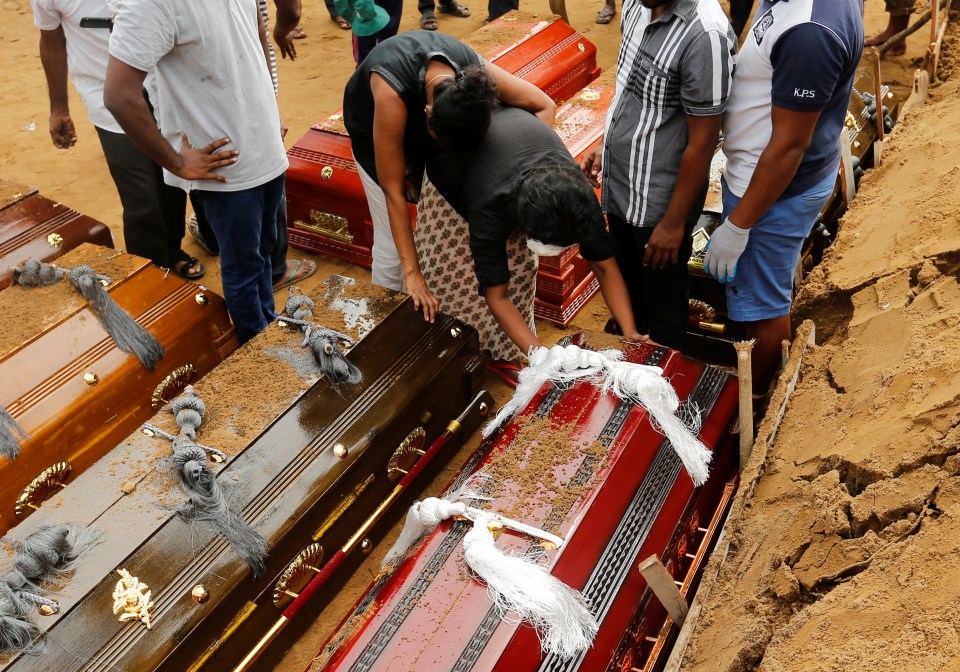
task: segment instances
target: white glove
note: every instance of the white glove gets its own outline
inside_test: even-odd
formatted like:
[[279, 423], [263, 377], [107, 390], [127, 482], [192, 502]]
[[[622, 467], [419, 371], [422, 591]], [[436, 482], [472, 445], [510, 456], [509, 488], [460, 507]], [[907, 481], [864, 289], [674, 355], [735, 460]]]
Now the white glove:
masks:
[[750, 230], [740, 228], [734, 224], [727, 218], [714, 232], [707, 246], [704, 261], [704, 270], [722, 283], [733, 281], [736, 274], [737, 263], [747, 244]]

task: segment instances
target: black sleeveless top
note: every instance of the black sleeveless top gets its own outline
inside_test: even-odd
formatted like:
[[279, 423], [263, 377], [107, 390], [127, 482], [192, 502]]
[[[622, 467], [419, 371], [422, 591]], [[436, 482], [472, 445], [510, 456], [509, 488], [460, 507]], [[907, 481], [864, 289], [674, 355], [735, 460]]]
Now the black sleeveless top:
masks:
[[373, 178], [377, 179], [373, 139], [374, 102], [370, 86], [370, 75], [376, 72], [395, 90], [407, 108], [407, 118], [404, 142], [405, 157], [409, 174], [422, 174], [427, 155], [438, 147], [427, 131], [425, 111], [426, 100], [424, 77], [428, 63], [432, 59], [445, 60], [457, 73], [468, 66], [483, 63], [482, 59], [468, 46], [454, 38], [439, 32], [418, 30], [401, 33], [377, 45], [357, 68], [345, 87], [343, 109], [344, 124], [350, 136], [354, 155], [361, 167]]

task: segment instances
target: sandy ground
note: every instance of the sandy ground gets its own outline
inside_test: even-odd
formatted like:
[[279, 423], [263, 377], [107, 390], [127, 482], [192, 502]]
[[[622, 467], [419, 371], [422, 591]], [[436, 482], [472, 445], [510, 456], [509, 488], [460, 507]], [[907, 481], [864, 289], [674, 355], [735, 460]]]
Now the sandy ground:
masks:
[[[815, 274], [800, 300], [805, 313], [817, 321], [822, 345], [808, 366], [762, 485], [738, 534], [741, 543], [724, 573], [726, 584], [711, 603], [690, 670], [754, 670], [761, 658], [763, 670], [959, 669], [955, 573], [949, 562], [960, 528], [952, 514], [960, 501], [953, 435], [957, 421], [956, 387], [948, 373], [957, 366], [955, 328], [960, 320], [960, 289], [952, 276], [959, 259], [956, 208], [959, 155], [945, 129], [957, 127], [956, 85], [936, 94], [945, 101], [915, 115], [899, 132], [886, 167], [869, 178], [827, 264]], [[120, 205], [93, 129], [72, 90], [71, 105], [79, 135], [78, 145], [68, 151], [54, 149], [47, 132], [48, 101], [37, 51], [38, 37], [27, 0], [4, 0], [0, 17], [0, 66], [5, 84], [0, 91], [0, 176], [38, 187], [42, 193], [109, 224], [121, 249]], [[292, 144], [314, 122], [340, 108], [342, 88], [353, 67], [348, 34], [331, 23], [319, 2], [304, 6], [303, 27], [309, 37], [298, 42], [299, 59], [280, 62], [280, 104]], [[572, 24], [598, 46], [599, 65], [608, 69], [615, 63], [619, 33], [617, 23], [601, 27], [592, 22], [600, 1], [567, 3]], [[922, 51], [926, 28], [911, 38], [907, 56], [885, 60], [884, 79], [905, 96]], [[301, 670], [339, 618], [333, 611], [324, 616], [277, 667], [284, 670]], [[566, 331], [540, 324], [546, 343], [576, 329], [601, 327], [608, 314], [601, 301], [595, 298]], [[321, 267], [316, 277], [303, 284], [307, 293], [331, 272], [367, 279], [368, 272], [332, 259], [291, 250], [291, 257], [313, 257]], [[473, 1], [474, 16], [464, 19], [439, 15], [440, 29], [459, 37], [482, 26], [486, 8]], [[183, 246], [209, 266], [203, 285], [219, 290], [216, 260], [205, 255], [188, 236]], [[867, 2], [867, 32], [878, 32], [886, 22], [881, 1]], [[372, 577], [376, 551], [344, 592], [354, 595]], [[476, 440], [475, 436], [430, 489], [439, 490]], [[407, 0], [402, 30], [417, 27], [415, 3]], [[525, 11], [548, 13], [547, 0], [523, 4]], [[501, 402], [508, 392], [492, 378], [489, 386]]]

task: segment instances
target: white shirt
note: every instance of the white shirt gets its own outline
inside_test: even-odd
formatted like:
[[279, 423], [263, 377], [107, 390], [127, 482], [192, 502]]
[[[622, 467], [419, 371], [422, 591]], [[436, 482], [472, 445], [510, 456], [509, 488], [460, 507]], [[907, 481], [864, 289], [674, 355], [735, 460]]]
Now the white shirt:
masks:
[[123, 132], [113, 117], [103, 105], [103, 89], [107, 67], [110, 32], [104, 29], [80, 28], [79, 21], [83, 17], [110, 18], [111, 12], [106, 0], [31, 0], [36, 27], [46, 31], [55, 30], [62, 25], [66, 39], [68, 67], [71, 80], [87, 111], [89, 119], [96, 127], [117, 133]]
[[240, 153], [237, 163], [216, 171], [227, 179], [226, 183], [210, 181], [188, 182], [164, 170], [166, 183], [187, 190], [236, 191], [259, 186], [283, 173], [288, 163], [281, 137], [279, 113], [259, 34], [258, 0], [121, 0], [110, 44], [110, 55], [140, 71], [155, 71], [158, 87], [161, 133], [176, 151], [182, 146], [181, 131], [186, 133], [192, 146], [201, 147], [221, 137], [228, 137], [232, 142], [223, 149], [237, 149]]

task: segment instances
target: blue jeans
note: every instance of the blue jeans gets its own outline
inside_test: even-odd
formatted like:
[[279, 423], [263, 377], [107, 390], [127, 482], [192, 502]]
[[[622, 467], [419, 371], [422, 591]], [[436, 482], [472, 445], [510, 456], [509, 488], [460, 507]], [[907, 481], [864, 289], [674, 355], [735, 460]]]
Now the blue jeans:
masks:
[[[735, 280], [726, 284], [728, 315], [734, 321], [751, 322], [785, 316], [791, 312], [794, 274], [804, 242], [809, 235], [820, 211], [832, 195], [837, 179], [836, 172], [801, 194], [775, 202], [751, 229], [747, 245], [737, 264]], [[726, 181], [722, 180], [723, 219], [727, 217], [740, 200], [727, 187]]]
[[277, 243], [277, 213], [283, 193], [284, 179], [283, 174], [257, 187], [238, 191], [226, 192], [197, 190], [196, 196], [219, 244], [223, 290], [228, 310], [236, 326], [239, 340], [243, 344], [261, 331], [276, 317], [273, 292], [271, 256]]

